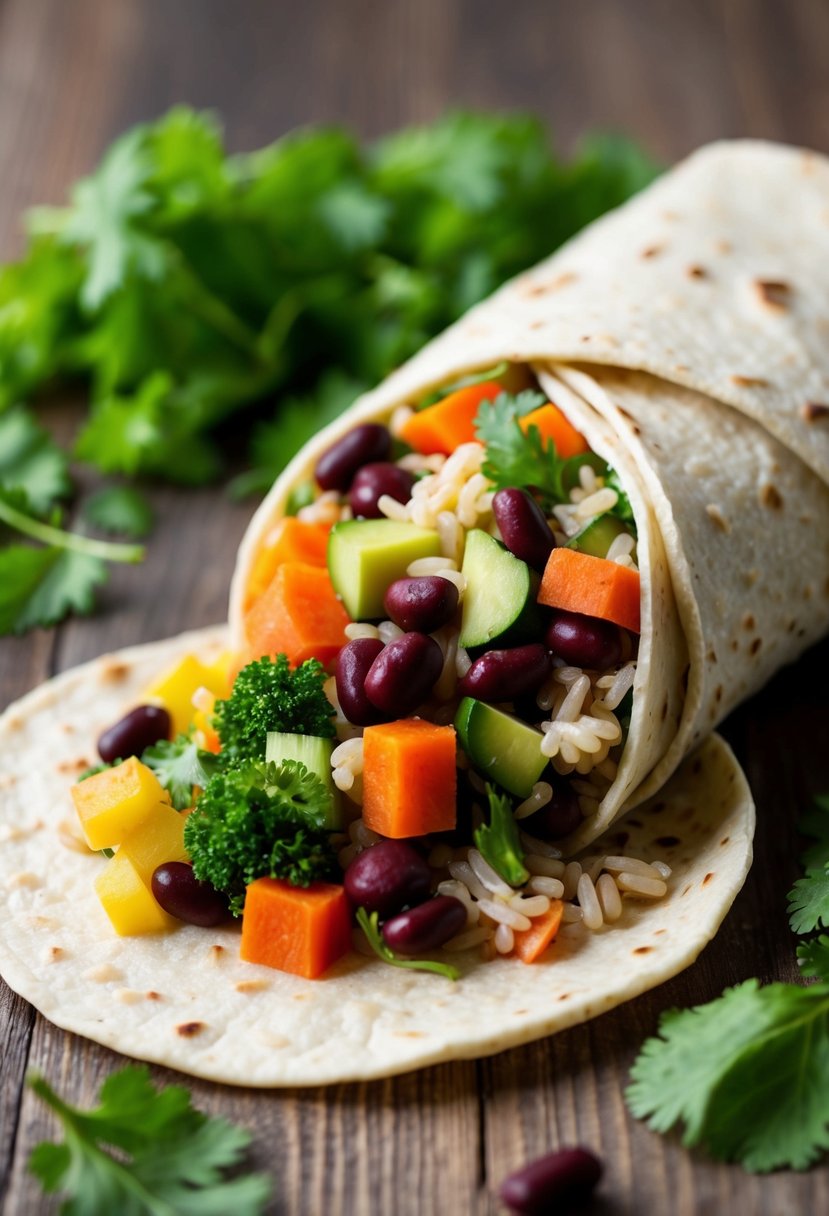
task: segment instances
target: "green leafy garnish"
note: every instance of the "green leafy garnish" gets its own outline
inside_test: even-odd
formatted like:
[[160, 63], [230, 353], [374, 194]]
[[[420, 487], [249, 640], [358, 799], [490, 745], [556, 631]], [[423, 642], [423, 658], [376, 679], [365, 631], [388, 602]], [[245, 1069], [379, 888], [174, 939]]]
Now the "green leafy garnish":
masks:
[[[658, 1131], [666, 1131], [683, 1121], [685, 1145], [703, 1144], [715, 1158], [739, 1161], [748, 1170], [762, 1172], [782, 1167], [805, 1169], [829, 1146], [829, 936], [822, 935], [798, 945], [797, 956], [804, 976], [819, 981], [808, 987], [778, 982], [761, 987], [756, 979], [747, 980], [706, 1005], [683, 1011], [670, 1011], [661, 1018], [658, 1036], [646, 1041], [634, 1065], [627, 1100], [631, 1110]], [[792, 927], [816, 928], [826, 914], [823, 883], [829, 845], [829, 798], [823, 797], [816, 810], [801, 820], [800, 829], [818, 840], [804, 855], [804, 863], [815, 872], [798, 882], [789, 897]]]
[[151, 533], [154, 521], [152, 508], [140, 492], [129, 486], [110, 486], [97, 491], [86, 500], [82, 508], [84, 517], [89, 523], [102, 531], [126, 536], [135, 539], [142, 539]]
[[569, 501], [569, 490], [578, 482], [578, 468], [587, 463], [592, 465], [601, 476], [607, 471], [607, 464], [592, 453], [565, 458], [558, 457], [554, 441], [542, 438], [537, 426], [530, 426], [525, 434], [518, 423], [520, 419], [543, 404], [546, 399], [542, 394], [529, 390], [514, 395], [503, 391], [494, 401], [481, 402], [475, 421], [476, 434], [485, 447], [485, 459], [481, 470], [494, 484], [497, 489], [513, 487], [531, 489], [537, 494], [543, 508], [549, 512], [553, 506]]
[[242, 914], [246, 885], [261, 877], [279, 878], [304, 888], [317, 879], [330, 878], [337, 860], [324, 825], [331, 811], [332, 795], [319, 778], [301, 763], [288, 760], [281, 763], [248, 762], [233, 770], [220, 772], [210, 778], [185, 823], [184, 839], [196, 876], [229, 895], [229, 907], [234, 916]]
[[452, 965], [430, 960], [403, 958], [393, 951], [385, 942], [380, 931], [378, 913], [374, 911], [369, 915], [364, 907], [357, 910], [356, 918], [370, 945], [381, 960], [391, 965], [408, 969], [432, 972], [454, 981], [460, 977], [460, 971]]
[[805, 876], [797, 881], [789, 894], [788, 910], [793, 931], [800, 934], [813, 931], [818, 928], [829, 928], [829, 797], [817, 797], [815, 808], [809, 815], [801, 817], [798, 827], [801, 834], [814, 838], [815, 843], [804, 852], [801, 859], [806, 871]]
[[474, 837], [477, 847], [484, 858], [510, 886], [519, 887], [529, 880], [530, 875], [523, 863], [524, 854], [520, 843], [519, 830], [513, 814], [511, 801], [508, 796], [499, 793], [487, 782], [486, 789], [489, 805], [490, 821], [475, 830]]
[[0, 416], [0, 486], [7, 490], [17, 490], [23, 492], [30, 509], [36, 516], [50, 512], [56, 502], [67, 497], [72, 488], [66, 455], [25, 409], [17, 407]]
[[234, 683], [230, 699], [216, 702], [212, 724], [220, 737], [222, 763], [233, 765], [239, 761], [264, 759], [268, 732], [294, 733], [329, 738], [334, 736], [333, 709], [323, 690], [325, 671], [318, 661], [311, 659], [292, 670], [285, 655], [280, 653], [275, 659], [265, 657], [254, 661], [241, 670]]
[[61, 1124], [64, 1140], [59, 1143], [43, 1141], [30, 1154], [29, 1167], [47, 1193], [60, 1192], [67, 1196], [59, 1209], [64, 1216], [100, 1216], [111, 1213], [120, 1216], [212, 1216], [233, 1211], [234, 1216], [260, 1216], [272, 1190], [268, 1176], [256, 1173], [226, 1179], [225, 1172], [239, 1164], [250, 1141], [250, 1133], [218, 1117], [207, 1117], [192, 1106], [189, 1091], [177, 1085], [155, 1090], [145, 1066], [128, 1066], [110, 1075], [100, 1088], [99, 1105], [89, 1112], [69, 1105], [56, 1094], [42, 1077], [29, 1076], [28, 1085], [50, 1108]]
[[161, 786], [170, 793], [172, 804], [178, 811], [193, 806], [193, 786], [204, 788], [218, 764], [217, 757], [200, 749], [191, 736], [181, 734], [173, 741], [161, 740], [145, 749], [140, 760], [154, 772]]
[[666, 1131], [681, 1120], [685, 1122], [684, 1145], [703, 1144], [713, 1156], [726, 1160], [738, 1160], [749, 1170], [762, 1172], [782, 1167], [805, 1169], [829, 1146], [829, 983], [806, 988], [780, 983], [760, 987], [757, 980], [747, 980], [706, 1005], [683, 1011], [670, 1011], [661, 1018], [658, 1037], [647, 1040], [633, 1068], [627, 1098], [631, 1110], [658, 1131]]

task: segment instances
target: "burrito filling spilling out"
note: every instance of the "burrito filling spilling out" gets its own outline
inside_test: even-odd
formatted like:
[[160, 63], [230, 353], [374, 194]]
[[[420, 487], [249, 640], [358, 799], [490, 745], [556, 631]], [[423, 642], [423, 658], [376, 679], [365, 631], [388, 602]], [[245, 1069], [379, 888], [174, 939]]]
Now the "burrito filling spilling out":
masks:
[[[624, 900], [658, 900], [667, 893], [671, 870], [664, 862], [602, 852], [576, 859], [561, 845], [595, 816], [618, 774], [634, 711], [641, 599], [634, 511], [618, 477], [522, 365], [503, 363], [392, 411], [387, 421], [353, 425], [320, 454], [310, 478], [295, 484], [287, 512], [261, 539], [244, 590], [242, 646], [210, 669], [192, 655], [147, 693], [183, 732], [176, 744], [153, 739], [140, 762], [141, 732], [119, 724], [101, 752], [116, 764], [81, 779], [73, 793], [88, 847], [121, 845], [97, 878], [97, 891], [118, 933], [130, 935], [174, 927], [177, 919], [210, 926], [229, 911], [242, 917], [242, 958], [314, 978], [351, 948], [455, 976], [455, 968], [422, 957], [440, 949], [537, 961], [568, 922], [595, 930], [622, 918]], [[145, 725], [151, 706], [135, 708], [131, 719]], [[177, 762], [179, 787], [169, 776]]]

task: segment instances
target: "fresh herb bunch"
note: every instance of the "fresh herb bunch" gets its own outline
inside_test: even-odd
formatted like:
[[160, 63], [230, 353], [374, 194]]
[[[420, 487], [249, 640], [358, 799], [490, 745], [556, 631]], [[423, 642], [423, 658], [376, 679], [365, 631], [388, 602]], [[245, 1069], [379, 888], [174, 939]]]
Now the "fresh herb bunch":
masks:
[[170, 795], [173, 807], [178, 811], [192, 807], [194, 800], [194, 787], [204, 788], [219, 765], [218, 757], [199, 748], [193, 735], [180, 734], [175, 740], [161, 740], [145, 749], [141, 757], [141, 762], [152, 770], [161, 785]]
[[633, 516], [629, 501], [618, 481], [617, 475], [602, 458], [593, 453], [585, 453], [565, 458], [559, 457], [554, 440], [543, 437], [536, 426], [530, 425], [525, 434], [520, 425], [520, 420], [546, 402], [544, 395], [534, 390], [527, 390], [514, 394], [502, 392], [492, 401], [482, 401], [475, 419], [475, 433], [485, 448], [485, 458], [482, 471], [498, 489], [512, 487], [531, 489], [548, 515], [556, 505], [569, 502], [570, 491], [578, 482], [578, 471], [587, 463], [617, 491], [618, 501], [612, 512], [624, 521], [633, 524]]
[[[632, 1112], [663, 1133], [683, 1121], [685, 1145], [703, 1144], [716, 1158], [739, 1161], [748, 1170], [762, 1172], [784, 1167], [804, 1170], [829, 1148], [829, 937], [822, 935], [800, 944], [797, 953], [804, 976], [818, 981], [809, 986], [781, 983], [760, 986], [756, 979], [747, 980], [706, 1005], [682, 1011], [672, 1010], [661, 1017], [658, 1036], [646, 1041], [634, 1065], [627, 1100]], [[821, 798], [815, 811], [800, 822], [801, 830], [817, 841], [802, 857], [807, 872], [789, 895], [790, 924], [797, 934], [829, 926], [829, 798]]]
[[236, 677], [230, 697], [215, 704], [213, 725], [220, 738], [222, 763], [227, 766], [250, 759], [265, 759], [268, 732], [296, 733], [328, 738], [334, 737], [333, 709], [324, 692], [325, 670], [317, 660], [311, 658], [292, 670], [285, 654], [280, 652], [275, 659], [263, 657], [245, 666]]
[[323, 825], [330, 811], [332, 795], [317, 776], [300, 763], [289, 760], [279, 764], [250, 761], [211, 777], [186, 821], [183, 839], [197, 878], [211, 882], [216, 889], [228, 894], [230, 911], [237, 916], [243, 911], [246, 885], [261, 877], [279, 878], [304, 888], [317, 879], [328, 879], [335, 873], [336, 856]]
[[[118, 138], [93, 174], [75, 185], [67, 207], [34, 209], [28, 217], [29, 245], [22, 260], [0, 269], [0, 412], [16, 409], [0, 421], [0, 527], [44, 544], [44, 549], [10, 544], [0, 551], [0, 633], [55, 623], [70, 611], [87, 612], [106, 573], [104, 561], [140, 561], [141, 549], [103, 544], [56, 528], [54, 512], [71, 494], [66, 455], [34, 429], [33, 419], [16, 408], [56, 379], [80, 379], [90, 389], [90, 409], [72, 453], [107, 474], [159, 477], [186, 485], [205, 483], [221, 472], [223, 446], [215, 428], [234, 416], [234, 434], [249, 432], [252, 469], [235, 482], [237, 492], [263, 491], [302, 443], [354, 399], [504, 280], [544, 257], [586, 224], [648, 183], [656, 169], [633, 144], [619, 138], [593, 139], [566, 163], [553, 154], [543, 124], [524, 115], [451, 114], [428, 126], [404, 130], [364, 149], [342, 129], [321, 128], [298, 131], [255, 153], [228, 156], [216, 118], [181, 107]], [[144, 534], [152, 521], [130, 487], [114, 486], [88, 507], [88, 523], [132, 537]], [[10, 434], [16, 427], [36, 437], [37, 459], [9, 477]], [[279, 393], [281, 406], [273, 421], [262, 421], [262, 411], [236, 414]], [[29, 498], [6, 503], [5, 491], [23, 489]]]
[[192, 1106], [189, 1091], [177, 1085], [155, 1090], [145, 1066], [128, 1066], [110, 1075], [101, 1087], [98, 1106], [89, 1112], [70, 1106], [61, 1099], [41, 1077], [29, 1077], [29, 1086], [50, 1108], [61, 1123], [65, 1139], [60, 1143], [42, 1142], [31, 1152], [29, 1167], [47, 1193], [59, 1191], [67, 1196], [60, 1209], [63, 1216], [100, 1216], [104, 1213], [122, 1216], [159, 1216], [164, 1212], [181, 1216], [208, 1216], [220, 1212], [233, 1212], [235, 1216], [260, 1216], [271, 1192], [271, 1182], [265, 1174], [249, 1174], [226, 1179], [225, 1171], [239, 1164], [251, 1139], [248, 1133], [223, 1119], [204, 1115]]

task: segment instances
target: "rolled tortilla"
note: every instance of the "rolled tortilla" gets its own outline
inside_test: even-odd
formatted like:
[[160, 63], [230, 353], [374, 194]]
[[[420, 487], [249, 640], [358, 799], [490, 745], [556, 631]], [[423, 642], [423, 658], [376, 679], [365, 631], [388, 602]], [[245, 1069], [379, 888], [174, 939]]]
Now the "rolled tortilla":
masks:
[[242, 600], [253, 560], [296, 483], [309, 477], [321, 452], [358, 421], [387, 421], [395, 408], [463, 375], [506, 360], [529, 364], [553, 400], [621, 476], [635, 512], [642, 583], [642, 629], [631, 726], [617, 777], [600, 806], [564, 847], [580, 848], [667, 779], [681, 760], [732, 708], [822, 635], [829, 619], [829, 281], [829, 162], [810, 153], [763, 143], [738, 141], [705, 147], [626, 206], [592, 226], [552, 258], [510, 284], [475, 309], [323, 432], [286, 468], [255, 516], [241, 546], [230, 598], [231, 637], [243, 645]]

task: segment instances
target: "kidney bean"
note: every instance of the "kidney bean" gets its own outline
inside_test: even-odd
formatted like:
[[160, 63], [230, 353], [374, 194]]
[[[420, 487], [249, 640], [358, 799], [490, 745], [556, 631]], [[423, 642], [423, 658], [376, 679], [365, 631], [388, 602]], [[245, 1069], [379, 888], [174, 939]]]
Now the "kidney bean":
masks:
[[321, 455], [315, 467], [315, 477], [322, 490], [336, 490], [344, 492], [348, 489], [357, 470], [368, 463], [387, 460], [391, 449], [391, 437], [387, 428], [378, 424], [362, 424], [350, 430]]
[[111, 763], [118, 759], [126, 759], [132, 756], [140, 756], [145, 749], [160, 740], [169, 738], [171, 730], [171, 716], [165, 708], [155, 705], [140, 705], [102, 733], [98, 741], [98, 750], [102, 760], [106, 763]]
[[583, 820], [578, 801], [578, 797], [569, 782], [553, 783], [553, 794], [550, 802], [531, 815], [521, 821], [521, 827], [529, 834], [544, 840], [560, 839], [567, 836], [579, 826]]
[[364, 687], [366, 677], [373, 664], [384, 648], [384, 643], [377, 638], [358, 638], [347, 643], [338, 654], [335, 674], [337, 697], [343, 713], [350, 723], [360, 726], [374, 725], [384, 720], [384, 716], [371, 702], [366, 695]]
[[386, 645], [372, 664], [364, 683], [365, 694], [373, 705], [384, 713], [396, 718], [402, 718], [413, 712], [425, 699], [440, 675], [443, 665], [443, 655], [440, 647], [434, 639], [423, 633], [409, 632]]
[[595, 668], [601, 670], [612, 666], [619, 662], [622, 652], [622, 640], [619, 627], [610, 622], [579, 614], [562, 611], [556, 611], [546, 630], [545, 637], [546, 645], [553, 653], [574, 666]]
[[534, 569], [542, 570], [545, 566], [550, 553], [555, 546], [555, 539], [542, 510], [531, 495], [518, 488], [506, 488], [498, 491], [494, 496], [492, 503], [493, 512], [504, 543], [513, 554]]
[[543, 1216], [554, 1211], [564, 1214], [570, 1205], [582, 1202], [587, 1199], [600, 1179], [603, 1167], [601, 1161], [589, 1150], [579, 1147], [572, 1147], [554, 1151], [536, 1160], [507, 1177], [499, 1186], [499, 1196], [505, 1205], [522, 1216]]
[[153, 896], [162, 908], [171, 915], [187, 923], [208, 927], [218, 924], [227, 917], [227, 902], [223, 894], [216, 890], [209, 882], [196, 879], [191, 864], [175, 861], [159, 865], [153, 873], [151, 883]]
[[355, 517], [372, 518], [381, 518], [383, 514], [378, 505], [380, 497], [386, 495], [404, 504], [409, 500], [415, 477], [409, 472], [390, 462], [375, 462], [362, 466], [354, 476], [349, 493], [349, 503]]
[[404, 578], [398, 579], [389, 586], [384, 598], [385, 609], [391, 620], [406, 631], [417, 631], [427, 634], [439, 628], [453, 617], [457, 609], [459, 597], [457, 587], [447, 579], [436, 575]]
[[467, 672], [458, 682], [458, 690], [461, 695], [469, 695], [485, 701], [512, 701], [519, 697], [534, 693], [542, 684], [551, 670], [550, 655], [541, 643], [506, 649], [488, 651], [475, 660]]
[[425, 953], [439, 948], [462, 930], [466, 924], [467, 914], [464, 904], [454, 897], [441, 895], [432, 898], [386, 921], [382, 929], [383, 938], [389, 947], [404, 954], [416, 954]]
[[356, 856], [345, 871], [344, 884], [347, 895], [354, 907], [363, 907], [370, 913], [375, 911], [384, 919], [400, 912], [404, 907], [418, 905], [429, 898], [431, 889], [431, 872], [426, 860], [410, 845], [403, 841], [387, 840], [373, 845]]

